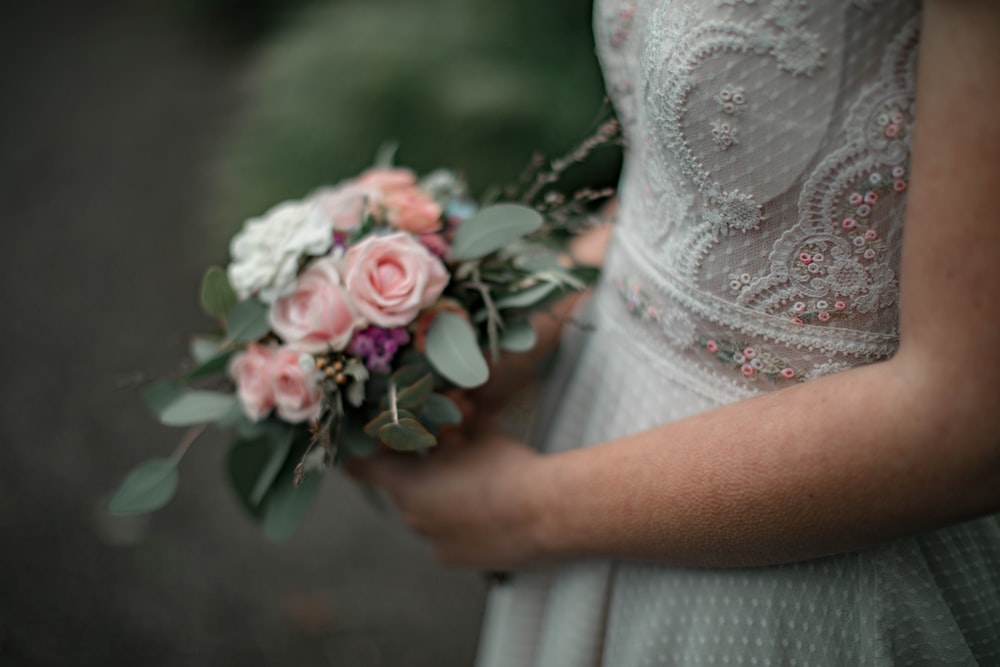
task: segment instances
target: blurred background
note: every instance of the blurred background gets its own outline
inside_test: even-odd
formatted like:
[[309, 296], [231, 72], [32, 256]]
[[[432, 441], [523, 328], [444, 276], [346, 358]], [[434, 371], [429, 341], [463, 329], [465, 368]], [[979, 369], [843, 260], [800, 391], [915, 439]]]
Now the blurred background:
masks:
[[[157, 425], [141, 407], [138, 388], [144, 380], [176, 372], [185, 356], [188, 334], [212, 328], [198, 309], [197, 290], [205, 266], [227, 262], [226, 242], [244, 218], [278, 201], [354, 174], [369, 164], [383, 140], [399, 142], [398, 161], [422, 171], [444, 166], [465, 171], [476, 191], [514, 181], [534, 150], [556, 156], [590, 134], [604, 98], [590, 35], [590, 3], [576, 0], [139, 0], [36, 0], [30, 3], [6, 3], [0, 16], [0, 212], [2, 216], [0, 421], [0, 666], [142, 664], [152, 666], [242, 665], [455, 666], [472, 663], [486, 586], [480, 573], [444, 570], [393, 517], [374, 510], [345, 478], [328, 474], [317, 509], [287, 544], [271, 544], [244, 515], [222, 474], [227, 434], [209, 431], [183, 460], [179, 495], [167, 508], [148, 518], [112, 519], [103, 510], [110, 493], [135, 463], [171, 452], [183, 433]], [[617, 156], [607, 152], [573, 177], [595, 186], [616, 179]]]

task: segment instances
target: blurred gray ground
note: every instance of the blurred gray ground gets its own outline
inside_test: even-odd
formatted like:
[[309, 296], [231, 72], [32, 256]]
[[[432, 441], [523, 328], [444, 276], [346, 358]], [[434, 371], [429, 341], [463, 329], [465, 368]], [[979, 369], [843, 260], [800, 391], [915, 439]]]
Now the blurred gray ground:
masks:
[[110, 520], [101, 510], [108, 494], [135, 463], [171, 452], [181, 432], [156, 425], [142, 410], [137, 391], [117, 386], [138, 372], [162, 376], [174, 369], [186, 350], [185, 334], [210, 327], [197, 310], [196, 292], [203, 267], [223, 260], [225, 250], [198, 239], [215, 238], [203, 213], [212, 175], [208, 168], [242, 104], [241, 82], [253, 53], [206, 40], [172, 20], [152, 0], [6, 3], [0, 11], [0, 217], [2, 221], [0, 419], [0, 665], [310, 665], [442, 667], [471, 664], [485, 587], [479, 574], [446, 571], [432, 563], [426, 548], [391, 518], [371, 509], [347, 480], [329, 475], [317, 510], [288, 544], [272, 545], [246, 520], [221, 475], [226, 435], [209, 432], [183, 461], [180, 495], [169, 507], [145, 521]]

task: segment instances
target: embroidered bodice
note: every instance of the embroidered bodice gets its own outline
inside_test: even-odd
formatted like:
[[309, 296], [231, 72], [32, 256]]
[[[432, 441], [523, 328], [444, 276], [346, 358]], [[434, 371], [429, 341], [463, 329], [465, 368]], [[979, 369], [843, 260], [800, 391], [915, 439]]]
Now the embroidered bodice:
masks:
[[627, 154], [620, 190], [619, 225], [606, 265], [607, 289], [625, 303], [637, 320], [631, 323], [662, 360], [715, 394], [723, 387], [735, 398], [888, 357], [896, 347], [899, 250], [908, 178], [919, 2], [903, 0], [597, 0], [594, 28], [608, 89], [625, 130]]

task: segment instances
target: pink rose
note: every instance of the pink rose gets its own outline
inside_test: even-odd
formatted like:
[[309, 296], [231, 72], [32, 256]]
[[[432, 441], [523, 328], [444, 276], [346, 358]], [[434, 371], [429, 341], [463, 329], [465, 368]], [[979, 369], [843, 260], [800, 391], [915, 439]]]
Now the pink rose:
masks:
[[273, 350], [258, 344], [250, 344], [245, 351], [234, 356], [230, 362], [228, 372], [237, 385], [237, 393], [245, 414], [253, 421], [258, 421], [268, 414], [274, 406], [274, 394], [272, 380], [272, 358]]
[[316, 371], [306, 370], [300, 363], [301, 352], [288, 348], [277, 348], [272, 359], [272, 376], [275, 406], [278, 416], [284, 420], [293, 423], [318, 419], [322, 411], [323, 390], [317, 381]]
[[335, 187], [320, 189], [311, 196], [312, 201], [332, 225], [333, 229], [339, 231], [351, 231], [361, 226], [365, 212], [372, 202], [381, 196], [377, 190], [371, 187], [366, 187], [353, 182], [349, 182]]
[[382, 327], [404, 326], [412, 322], [419, 312], [435, 302], [450, 279], [443, 263], [413, 237], [405, 233], [394, 233], [384, 236], [368, 237], [348, 250], [344, 258], [344, 281], [347, 291], [361, 315], [372, 323]]
[[438, 231], [442, 225], [442, 208], [427, 195], [415, 187], [408, 187], [389, 192], [381, 202], [387, 211], [387, 220], [390, 225], [398, 229], [418, 234], [428, 233]]
[[293, 293], [274, 302], [269, 310], [269, 319], [271, 327], [275, 333], [297, 350], [313, 353], [325, 352], [328, 348], [337, 351], [343, 350], [347, 345], [355, 328], [364, 326], [365, 322], [355, 311], [342, 285], [336, 259], [328, 257], [312, 262], [300, 276]]
[[411, 170], [403, 168], [373, 168], [365, 171], [356, 179], [355, 183], [360, 186], [374, 188], [385, 194], [403, 188], [415, 186], [417, 179], [415, 174]]

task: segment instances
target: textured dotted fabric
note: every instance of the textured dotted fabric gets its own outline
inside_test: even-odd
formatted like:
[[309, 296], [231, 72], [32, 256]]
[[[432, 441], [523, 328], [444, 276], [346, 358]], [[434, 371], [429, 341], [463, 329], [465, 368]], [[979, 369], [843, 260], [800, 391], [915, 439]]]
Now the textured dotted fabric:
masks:
[[[571, 329], [537, 421], [540, 447], [551, 452], [583, 447], [888, 356], [896, 345], [898, 262], [907, 179], [920, 3], [912, 0], [597, 0], [594, 31], [607, 85], [625, 129], [628, 151], [620, 192], [620, 218], [600, 286], [583, 318], [595, 326], [589, 333]], [[855, 553], [775, 567], [744, 569], [690, 569], [643, 563], [590, 560], [522, 572], [491, 591], [477, 663], [480, 667], [631, 667], [669, 665], [1000, 665], [1000, 524], [992, 517]]]

